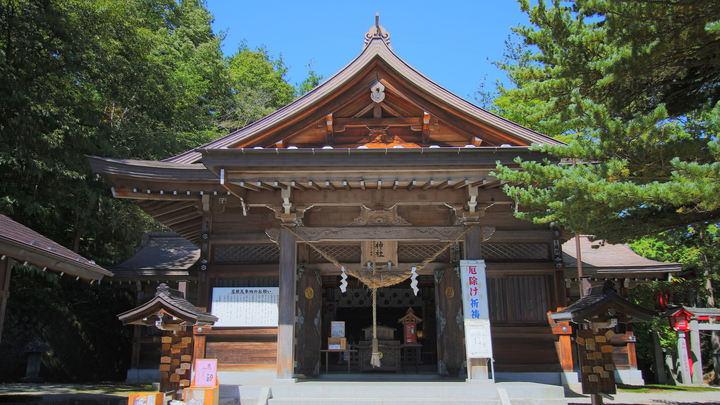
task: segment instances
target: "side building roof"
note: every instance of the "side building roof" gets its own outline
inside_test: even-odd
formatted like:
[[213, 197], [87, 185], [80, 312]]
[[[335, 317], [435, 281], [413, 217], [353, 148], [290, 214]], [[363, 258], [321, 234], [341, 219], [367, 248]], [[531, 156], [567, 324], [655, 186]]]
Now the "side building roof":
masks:
[[125, 261], [109, 268], [115, 275], [115, 279], [123, 281], [165, 280], [176, 279], [188, 280], [198, 278], [193, 268], [200, 256], [200, 249], [190, 242], [175, 232], [143, 232], [141, 243], [135, 254]]
[[45, 268], [52, 271], [78, 277], [87, 281], [100, 280], [105, 276], [112, 277], [113, 273], [85, 258], [73, 251], [13, 220], [4, 215], [0, 215], [0, 254], [10, 257], [19, 262], [28, 262], [40, 268]]

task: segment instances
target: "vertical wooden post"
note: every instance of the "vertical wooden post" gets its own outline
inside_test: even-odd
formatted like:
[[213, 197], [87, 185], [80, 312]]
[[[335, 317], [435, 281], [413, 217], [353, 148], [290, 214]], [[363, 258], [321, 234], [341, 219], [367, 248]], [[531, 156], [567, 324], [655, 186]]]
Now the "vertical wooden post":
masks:
[[[465, 251], [467, 260], [478, 260], [482, 259], [482, 229], [480, 226], [476, 226], [465, 235]], [[473, 358], [468, 360], [467, 368], [468, 380], [474, 382], [481, 382], [485, 380], [489, 380], [489, 369], [487, 359], [481, 359]]]
[[8, 256], [4, 256], [0, 262], [0, 341], [2, 340], [2, 336], [7, 302], [10, 294], [9, 289], [11, 274], [13, 259]]
[[280, 245], [279, 290], [279, 319], [277, 343], [277, 380], [293, 381], [294, 367], [295, 314], [296, 288], [296, 238], [290, 231], [281, 226], [279, 235]]

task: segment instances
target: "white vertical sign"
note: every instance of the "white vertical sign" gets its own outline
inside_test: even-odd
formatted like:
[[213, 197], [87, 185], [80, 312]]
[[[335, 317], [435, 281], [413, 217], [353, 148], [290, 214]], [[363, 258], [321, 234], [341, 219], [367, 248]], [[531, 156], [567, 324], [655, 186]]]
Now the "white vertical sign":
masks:
[[463, 300], [464, 320], [471, 320], [489, 319], [489, 306], [488, 302], [486, 273], [484, 260], [461, 260], [460, 263]]
[[492, 358], [492, 348], [488, 297], [487, 288], [486, 269], [484, 260], [461, 260], [460, 264], [464, 319], [466, 354], [468, 358]]

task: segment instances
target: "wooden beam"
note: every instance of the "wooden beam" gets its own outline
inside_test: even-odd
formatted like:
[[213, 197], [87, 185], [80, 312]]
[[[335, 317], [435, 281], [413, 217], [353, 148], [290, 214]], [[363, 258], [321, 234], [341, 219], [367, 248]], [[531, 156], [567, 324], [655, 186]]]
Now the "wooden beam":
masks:
[[430, 119], [431, 117], [429, 113], [425, 112], [423, 113], [422, 126], [422, 142], [427, 144], [430, 140], [430, 133], [429, 129]]
[[334, 141], [334, 134], [333, 117], [332, 113], [328, 114], [325, 118], [326, 124], [326, 144], [329, 145], [333, 145]]
[[469, 180], [466, 179], [466, 180], [459, 182], [453, 186], [453, 189], [458, 189], [463, 187], [467, 187], [469, 184]]
[[311, 180], [309, 181], [308, 182], [308, 186], [311, 188], [315, 189], [316, 191], [320, 191], [323, 189]]
[[382, 180], [378, 180], [377, 185], [377, 190], [381, 190], [382, 188]]
[[380, 104], [382, 108], [392, 115], [396, 116], [400, 116], [402, 115], [385, 103], [383, 102], [380, 103]]
[[273, 187], [260, 181], [257, 181], [256, 184], [257, 187], [270, 191], [274, 191], [277, 190]]
[[393, 182], [393, 186], [392, 189], [396, 191], [399, 186], [399, 182], [400, 181], [396, 180]]
[[240, 186], [248, 189], [254, 191], [259, 192], [263, 189], [255, 185], [242, 181], [239, 184]]
[[382, 117], [382, 109], [380, 105], [381, 104], [376, 103], [375, 104], [373, 107], [373, 118], [376, 119], [381, 119]]
[[443, 189], [452, 185], [452, 181], [451, 180], [447, 180], [439, 184], [437, 188], [439, 189]]
[[414, 179], [413, 181], [410, 182], [407, 188], [408, 191], [410, 191], [414, 188], [417, 183]]
[[345, 190], [350, 191], [351, 189], [350, 185], [349, 185], [348, 181], [344, 180], [343, 181], [343, 185], [345, 189]]
[[188, 194], [184, 192], [176, 194], [164, 193], [165, 194], [153, 193], [149, 194], [141, 191], [127, 188], [112, 188], [113, 197], [118, 198], [164, 201], [170, 200], [179, 201], [195, 201], [200, 199], [197, 194]]
[[363, 190], [367, 189], [365, 187], [365, 181], [363, 180], [360, 181], [360, 186], [362, 190]]
[[326, 181], [325, 183], [326, 187], [335, 192], [336, 188], [330, 181]]
[[307, 190], [305, 189], [307, 188], [303, 186], [295, 181], [291, 181], [291, 187], [298, 190], [303, 191]]
[[[412, 226], [394, 227], [364, 227], [298, 227], [293, 229], [303, 240], [308, 242], [331, 241], [385, 240], [432, 241], [450, 241], [454, 239], [463, 232], [466, 228], [462, 226], [430, 227], [416, 227]], [[492, 228], [484, 227], [482, 234], [487, 235], [492, 233]], [[277, 228], [270, 228], [265, 230], [269, 234], [277, 234]]]
[[372, 109], [373, 109], [376, 103], [372, 102], [359, 111], [354, 115], [353, 114], [353, 118], [358, 118], [360, 117]]
[[433, 185], [434, 185], [434, 181], [433, 180], [429, 180], [431, 181], [426, 182], [422, 187], [423, 190], [427, 190], [429, 188]]
[[471, 184], [475, 187], [479, 187], [484, 189], [488, 189], [500, 187], [508, 182], [501, 180], [482, 180]]
[[416, 117], [388, 117], [384, 118], [336, 118], [334, 122], [345, 127], [355, 127], [378, 126], [399, 126], [422, 125], [422, 118]]

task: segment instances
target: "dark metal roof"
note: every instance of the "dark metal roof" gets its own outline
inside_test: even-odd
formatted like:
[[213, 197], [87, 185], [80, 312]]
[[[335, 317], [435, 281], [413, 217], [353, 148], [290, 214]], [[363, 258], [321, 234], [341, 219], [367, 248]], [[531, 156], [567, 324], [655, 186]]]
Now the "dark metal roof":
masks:
[[[667, 263], [644, 258], [633, 251], [627, 244], [610, 244], [590, 241], [588, 236], [584, 235], [580, 237], [582, 265], [583, 271], [594, 272], [598, 274], [609, 273], [674, 273], [682, 270], [682, 263]], [[572, 238], [563, 244], [563, 259], [567, 268], [577, 268], [576, 238]]]
[[113, 276], [113, 273], [72, 251], [3, 215], [0, 215], [0, 254], [10, 257], [19, 262], [27, 262], [39, 267], [74, 276], [90, 281], [99, 280], [106, 276]]
[[655, 311], [650, 310], [635, 304], [617, 294], [612, 281], [608, 280], [601, 286], [592, 287], [587, 295], [566, 308], [550, 315], [550, 318], [557, 322], [563, 322], [586, 323], [598, 321], [605, 321], [610, 318], [616, 318], [621, 323], [646, 322], [658, 315]]
[[124, 262], [110, 268], [117, 278], [166, 280], [170, 278], [181, 278], [188, 279], [196, 277], [195, 273], [191, 272], [191, 268], [200, 257], [200, 249], [186, 239], [174, 232], [145, 232], [142, 237], [141, 245], [133, 256]]
[[217, 317], [202, 310], [193, 305], [184, 298], [182, 293], [178, 290], [170, 288], [165, 283], [158, 285], [155, 297], [146, 303], [131, 310], [118, 315], [118, 318], [125, 324], [153, 325], [159, 318], [157, 313], [163, 313], [175, 318], [177, 323], [182, 326], [201, 325], [211, 325], [218, 321]]

